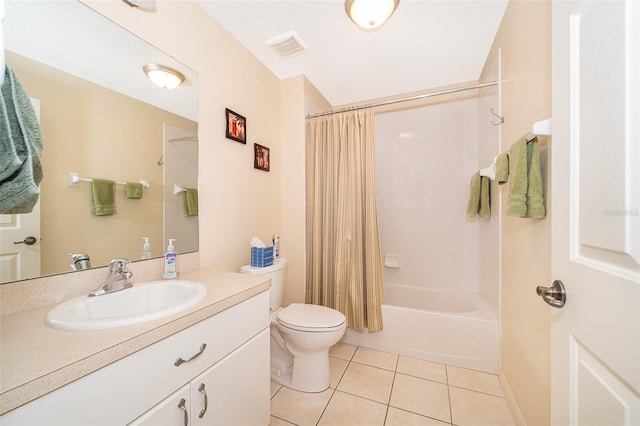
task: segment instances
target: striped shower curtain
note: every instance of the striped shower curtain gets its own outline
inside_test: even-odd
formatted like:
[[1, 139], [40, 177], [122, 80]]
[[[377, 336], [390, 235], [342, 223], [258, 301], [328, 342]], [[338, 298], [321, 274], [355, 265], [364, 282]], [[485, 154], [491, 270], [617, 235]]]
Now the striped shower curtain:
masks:
[[384, 297], [383, 278], [379, 239], [375, 189], [374, 162], [373, 117], [371, 110], [367, 109], [308, 119], [306, 127], [306, 260], [307, 264], [306, 291], [306, 302], [331, 307], [345, 314], [348, 327], [360, 332], [367, 328], [369, 332], [382, 331], [382, 318], [381, 307]]

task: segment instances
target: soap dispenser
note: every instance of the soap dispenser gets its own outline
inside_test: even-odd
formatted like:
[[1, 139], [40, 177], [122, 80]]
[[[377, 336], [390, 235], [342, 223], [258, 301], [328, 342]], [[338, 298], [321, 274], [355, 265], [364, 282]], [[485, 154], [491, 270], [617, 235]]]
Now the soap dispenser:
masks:
[[177, 267], [176, 263], [177, 257], [173, 243], [174, 243], [175, 239], [168, 239], [168, 245], [164, 257], [164, 269], [163, 278], [168, 279], [173, 279], [177, 277]]
[[151, 259], [152, 257], [152, 253], [151, 248], [149, 242], [149, 237], [143, 237], [141, 238], [145, 241], [142, 248], [140, 258], [142, 260]]

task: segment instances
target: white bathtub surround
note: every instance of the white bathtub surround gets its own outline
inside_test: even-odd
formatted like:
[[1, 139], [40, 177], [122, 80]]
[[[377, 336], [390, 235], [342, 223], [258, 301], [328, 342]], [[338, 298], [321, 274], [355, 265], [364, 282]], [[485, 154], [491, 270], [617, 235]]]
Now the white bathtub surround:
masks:
[[494, 374], [498, 373], [498, 324], [481, 298], [477, 293], [465, 292], [446, 292], [409, 286], [400, 286], [386, 285], [385, 290], [386, 301], [382, 306], [384, 330], [374, 333], [359, 333], [348, 329], [341, 342], [450, 365]]
[[307, 155], [306, 167], [307, 173], [307, 276], [306, 303], [318, 304], [333, 308], [345, 314], [348, 327], [361, 331], [367, 328], [374, 331], [382, 329], [383, 276], [378, 224], [374, 167], [373, 118], [371, 109], [366, 109], [308, 119], [306, 131]]

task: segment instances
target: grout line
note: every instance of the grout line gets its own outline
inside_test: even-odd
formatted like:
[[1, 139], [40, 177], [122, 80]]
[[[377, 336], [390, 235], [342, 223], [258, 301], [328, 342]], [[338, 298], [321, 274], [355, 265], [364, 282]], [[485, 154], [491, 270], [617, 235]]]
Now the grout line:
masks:
[[336, 392], [336, 389], [332, 389], [332, 391], [331, 395], [323, 409], [316, 423], [316, 425], [318, 425], [326, 411], [327, 408], [331, 402], [332, 399]]
[[449, 374], [448, 367], [445, 363], [445, 374], [447, 390], [448, 399], [449, 405], [450, 419], [452, 426], [454, 421], [453, 415], [453, 412], [452, 405], [450, 388], [449, 381]]
[[[319, 424], [333, 398], [338, 391], [358, 398], [379, 404], [386, 405], [384, 421], [386, 423], [391, 406], [396, 409], [423, 417], [440, 421], [446, 424], [447, 422], [412, 411], [391, 405], [391, 399], [397, 376], [399, 374], [418, 379], [440, 384], [447, 386], [447, 392], [449, 408], [450, 420], [449, 424], [455, 426], [453, 413], [450, 388], [457, 388], [492, 397], [506, 399], [505, 397], [482, 391], [465, 387], [453, 385], [449, 383], [449, 368], [455, 366], [450, 366], [446, 364], [442, 364], [445, 368], [445, 383], [440, 381], [398, 372], [398, 368], [400, 355], [396, 354], [395, 366], [393, 370], [370, 364], [354, 361], [354, 358], [360, 346], [355, 346], [356, 348], [348, 359], [332, 356], [332, 358], [348, 362], [340, 375], [334, 388], [329, 387], [331, 394], [320, 415], [315, 425]], [[352, 362], [356, 364], [393, 372], [393, 378], [389, 395], [386, 403], [375, 400], [342, 390], [339, 391], [338, 388]], [[276, 396], [284, 386], [282, 386], [273, 394], [272, 399]], [[289, 423], [294, 423], [276, 416], [272, 416]], [[480, 372], [486, 374], [491, 375], [491, 373]], [[472, 371], [477, 370], [465, 369]]]
[[491, 393], [475, 389], [473, 389], [466, 387], [453, 385], [449, 385], [447, 386], [452, 387], [472, 392], [477, 393], [488, 396], [492, 396], [496, 398], [505, 399], [507, 398], [504, 396], [498, 395]]

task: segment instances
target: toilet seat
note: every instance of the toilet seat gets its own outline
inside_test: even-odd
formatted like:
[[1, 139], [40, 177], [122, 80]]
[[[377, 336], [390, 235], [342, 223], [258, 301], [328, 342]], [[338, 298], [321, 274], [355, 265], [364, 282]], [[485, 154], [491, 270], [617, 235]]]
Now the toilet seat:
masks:
[[310, 332], [329, 332], [334, 331], [343, 327], [346, 321], [345, 315], [333, 309], [324, 306], [309, 304], [293, 303], [277, 312], [277, 320], [280, 325], [294, 330]]

